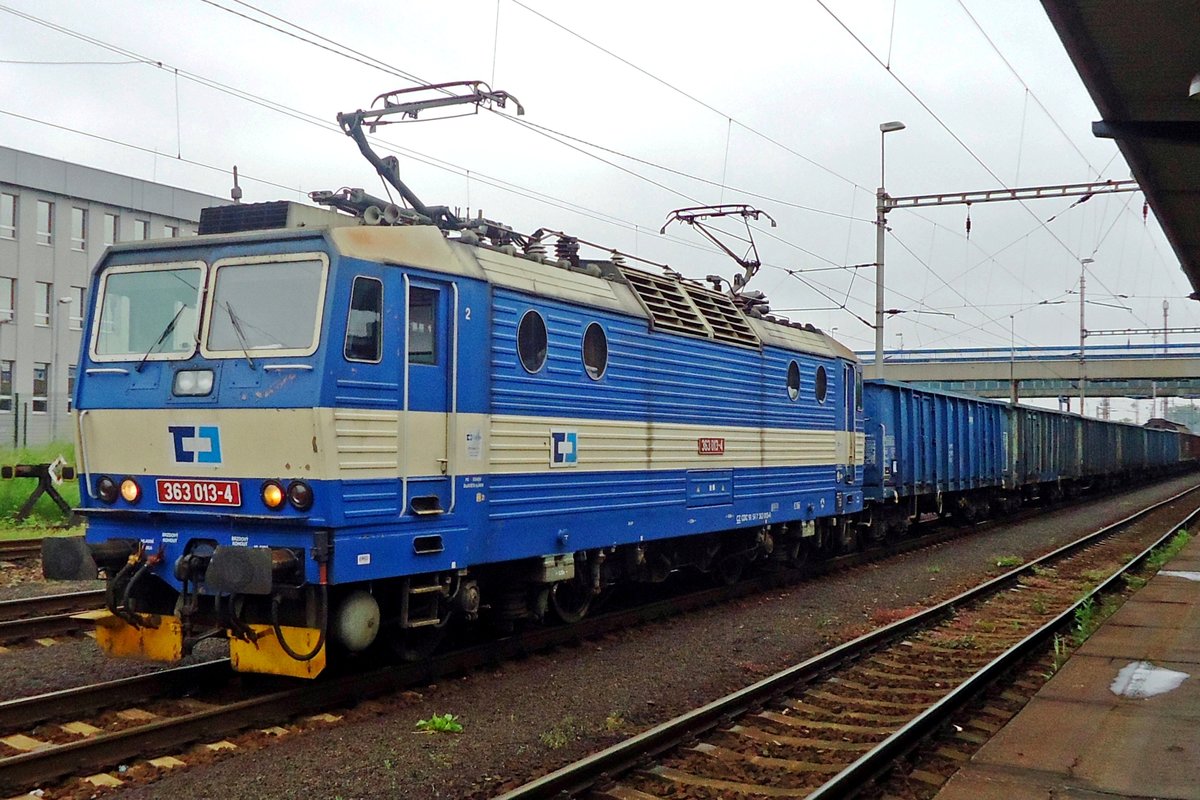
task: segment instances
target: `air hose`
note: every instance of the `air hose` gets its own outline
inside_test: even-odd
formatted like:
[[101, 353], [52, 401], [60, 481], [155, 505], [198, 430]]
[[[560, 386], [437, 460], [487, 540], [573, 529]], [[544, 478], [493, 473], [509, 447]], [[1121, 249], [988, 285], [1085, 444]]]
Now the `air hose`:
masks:
[[329, 609], [327, 584], [320, 584], [321, 594], [321, 603], [319, 615], [319, 636], [317, 642], [310, 652], [303, 654], [297, 653], [285, 640], [279, 620], [279, 610], [282, 603], [282, 596], [277, 594], [272, 598], [271, 613], [272, 625], [278, 642], [282, 650], [289, 656], [295, 660], [303, 662], [310, 661], [320, 653], [325, 643]]

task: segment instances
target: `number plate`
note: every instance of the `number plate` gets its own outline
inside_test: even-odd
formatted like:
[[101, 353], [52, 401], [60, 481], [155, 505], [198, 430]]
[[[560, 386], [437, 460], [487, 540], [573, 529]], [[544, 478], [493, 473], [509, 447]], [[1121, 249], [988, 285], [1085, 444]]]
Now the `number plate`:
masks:
[[235, 481], [210, 480], [166, 479], [156, 479], [157, 499], [160, 504], [182, 504], [228, 506], [241, 506], [240, 485]]

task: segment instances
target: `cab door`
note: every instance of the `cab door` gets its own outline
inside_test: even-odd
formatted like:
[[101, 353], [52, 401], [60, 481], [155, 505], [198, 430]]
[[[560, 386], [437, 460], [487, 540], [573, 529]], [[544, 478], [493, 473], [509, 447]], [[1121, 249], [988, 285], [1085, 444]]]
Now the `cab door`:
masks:
[[405, 341], [402, 349], [403, 395], [401, 426], [404, 515], [435, 516], [451, 513], [454, 507], [454, 465], [450, 445], [457, 405], [458, 343], [456, 323], [458, 296], [456, 284], [422, 279], [406, 275], [404, 279]]
[[844, 365], [843, 374], [843, 403], [845, 419], [844, 427], [848, 437], [848, 455], [846, 479], [846, 484], [852, 484], [856, 482], [856, 470], [860, 460], [857, 450], [856, 421], [856, 398], [858, 397], [855, 366], [849, 365]]

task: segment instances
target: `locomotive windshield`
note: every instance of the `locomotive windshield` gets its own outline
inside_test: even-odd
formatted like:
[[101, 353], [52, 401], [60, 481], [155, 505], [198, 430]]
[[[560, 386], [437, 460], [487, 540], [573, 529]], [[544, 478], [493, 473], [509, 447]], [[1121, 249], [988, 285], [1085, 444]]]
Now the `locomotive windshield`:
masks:
[[100, 360], [141, 359], [176, 359], [188, 357], [195, 349], [200, 291], [203, 280], [203, 266], [197, 262], [181, 264], [158, 264], [115, 268], [105, 274], [102, 284], [98, 318], [93, 331], [92, 355]]
[[324, 288], [326, 260], [321, 256], [307, 255], [286, 260], [252, 261], [240, 259], [216, 264], [208, 310], [207, 352], [239, 355], [256, 351], [268, 351], [272, 354], [307, 354], [315, 349]]

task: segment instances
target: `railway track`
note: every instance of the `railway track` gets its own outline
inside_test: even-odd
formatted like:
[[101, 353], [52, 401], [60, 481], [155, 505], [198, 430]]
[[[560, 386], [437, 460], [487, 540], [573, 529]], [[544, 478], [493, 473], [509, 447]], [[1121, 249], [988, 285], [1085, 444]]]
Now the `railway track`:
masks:
[[23, 560], [41, 557], [41, 539], [24, 539], [22, 540], [0, 540], [0, 561], [12, 561]]
[[94, 590], [0, 601], [0, 647], [24, 640], [38, 639], [75, 633], [90, 628], [92, 623], [72, 618], [77, 613], [102, 607], [104, 600], [104, 590]]
[[[632, 608], [594, 615], [572, 626], [535, 628], [509, 637], [453, 651], [417, 664], [393, 665], [340, 674], [333, 672], [312, 684], [233, 673], [225, 659], [0, 703], [0, 792], [12, 793], [135, 760], [179, 752], [191, 744], [206, 742], [328, 710], [532, 653], [625, 629], [635, 625], [795, 583], [819, 575], [850, 569], [887, 557], [928, 548], [999, 523], [992, 522], [957, 528], [939, 528], [928, 534], [872, 551], [856, 553], [794, 569], [766, 572], [730, 586], [694, 591]], [[102, 591], [94, 594], [95, 605], [102, 603]], [[34, 598], [49, 603], [55, 598]]]
[[[500, 796], [502, 800], [535, 800], [586, 797], [605, 800], [704, 799], [723, 797], [826, 798], [853, 796], [880, 777], [939, 731], [954, 730], [949, 721], [1011, 670], [1046, 652], [1047, 645], [1085, 609], [1091, 615], [1101, 594], [1120, 586], [1122, 576], [1134, 568], [1177, 529], [1200, 516], [1192, 488], [935, 607], [840, 646], [756, 684]], [[986, 706], [954, 736], [961, 743], [977, 747], [1000, 725], [982, 718], [996, 711]], [[949, 759], [966, 757], [953, 748], [941, 747]], [[916, 780], [934, 782], [938, 777], [921, 773]]]
[[934, 546], [966, 533], [962, 528], [947, 528], [876, 551], [851, 554], [796, 570], [763, 573], [733, 585], [695, 591], [643, 605], [592, 616], [572, 626], [534, 628], [520, 634], [450, 652], [423, 662], [327, 676], [311, 684], [231, 672], [228, 659], [224, 659], [0, 703], [0, 792], [15, 792], [144, 757], [178, 752], [189, 745], [235, 735], [240, 732], [347, 705], [423, 683], [659, 619], [837, 571], [849, 569], [883, 558]]

